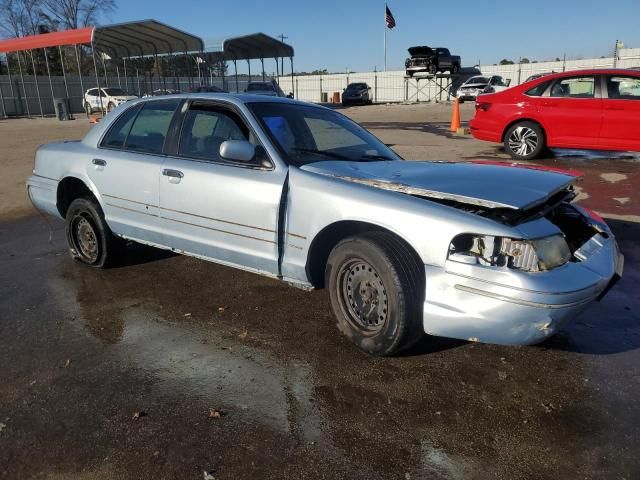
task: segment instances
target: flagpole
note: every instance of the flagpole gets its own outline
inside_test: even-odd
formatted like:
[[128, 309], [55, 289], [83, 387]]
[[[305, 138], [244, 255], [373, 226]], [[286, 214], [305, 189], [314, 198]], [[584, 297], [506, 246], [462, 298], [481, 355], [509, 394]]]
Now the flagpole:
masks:
[[385, 0], [384, 6], [385, 4], [384, 15], [384, 21], [383, 25], [384, 31], [384, 70], [386, 73], [387, 67], [387, 17], [386, 13], [387, 9], [387, 4]]

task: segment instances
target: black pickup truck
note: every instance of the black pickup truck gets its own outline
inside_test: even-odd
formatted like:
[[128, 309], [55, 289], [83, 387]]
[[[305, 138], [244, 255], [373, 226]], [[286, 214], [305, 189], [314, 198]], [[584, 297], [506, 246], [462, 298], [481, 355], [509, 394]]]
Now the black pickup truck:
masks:
[[461, 64], [461, 60], [460, 56], [451, 55], [448, 49], [439, 47], [435, 48], [431, 48], [427, 46], [416, 46], [408, 49], [410, 56], [405, 62], [406, 72], [407, 76], [411, 77], [416, 73], [425, 73], [434, 74], [437, 72], [442, 72], [449, 71], [452, 75], [459, 71]]

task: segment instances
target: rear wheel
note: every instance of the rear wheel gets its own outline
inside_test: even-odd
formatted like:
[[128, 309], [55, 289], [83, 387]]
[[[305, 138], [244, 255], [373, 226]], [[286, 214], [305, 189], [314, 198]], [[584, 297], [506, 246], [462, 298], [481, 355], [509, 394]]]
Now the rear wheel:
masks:
[[543, 130], [537, 123], [529, 121], [523, 121], [515, 124], [508, 129], [504, 137], [504, 145], [505, 149], [514, 159], [521, 160], [530, 160], [539, 157], [545, 147], [545, 138]]
[[403, 242], [391, 234], [384, 232], [370, 232], [342, 240], [334, 248], [329, 257], [326, 273], [332, 308], [339, 330], [362, 350], [372, 355], [381, 356], [392, 355], [410, 347], [423, 336], [422, 309], [424, 294], [424, 276], [421, 264]]
[[92, 198], [78, 198], [71, 203], [66, 214], [66, 235], [70, 254], [73, 259], [86, 265], [98, 268], [103, 268], [113, 265], [121, 254], [125, 242], [113, 234], [106, 223], [101, 209]]
[[91, 115], [93, 113], [91, 105], [87, 102], [85, 104], [85, 110], [87, 114], [87, 116]]
[[107, 112], [111, 112], [114, 108], [115, 110], [115, 104], [113, 102], [109, 102], [107, 106]]

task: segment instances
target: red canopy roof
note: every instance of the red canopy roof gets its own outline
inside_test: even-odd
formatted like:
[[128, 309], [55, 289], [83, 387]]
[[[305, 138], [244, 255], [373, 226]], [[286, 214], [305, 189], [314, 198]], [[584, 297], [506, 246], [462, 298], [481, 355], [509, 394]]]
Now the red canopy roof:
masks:
[[94, 27], [85, 27], [83, 28], [49, 33], [16, 38], [5, 40], [0, 40], [0, 53], [5, 53], [49, 47], [82, 44], [90, 44], [92, 41]]

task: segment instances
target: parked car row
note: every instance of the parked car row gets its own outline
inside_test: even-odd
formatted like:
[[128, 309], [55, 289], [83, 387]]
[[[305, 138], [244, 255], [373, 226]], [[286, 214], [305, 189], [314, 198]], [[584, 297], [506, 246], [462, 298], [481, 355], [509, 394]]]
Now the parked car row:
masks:
[[[84, 95], [83, 104], [86, 113], [89, 115], [97, 111], [111, 112], [115, 108], [124, 103], [138, 98], [139, 96], [131, 94], [119, 87], [106, 87], [104, 88], [92, 88], [87, 90]], [[269, 80], [271, 81], [249, 82], [244, 92], [256, 95], [274, 96], [283, 97], [288, 96], [292, 98], [293, 94], [285, 95], [275, 80]], [[200, 85], [189, 89], [193, 93], [228, 93], [227, 91], [219, 87], [211, 85]], [[180, 94], [181, 90], [161, 88], [141, 96], [144, 98]]]

